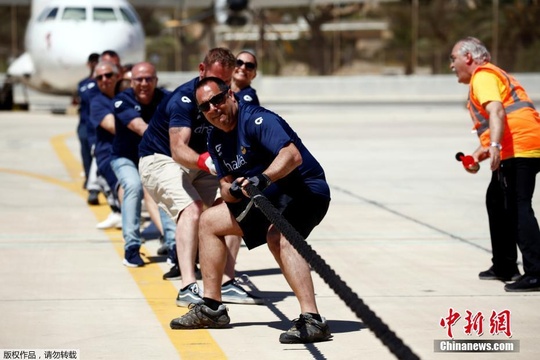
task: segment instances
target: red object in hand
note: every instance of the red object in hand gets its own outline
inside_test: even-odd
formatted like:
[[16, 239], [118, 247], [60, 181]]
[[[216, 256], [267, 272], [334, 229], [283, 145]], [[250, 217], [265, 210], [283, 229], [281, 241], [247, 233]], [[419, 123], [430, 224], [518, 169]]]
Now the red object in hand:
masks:
[[480, 169], [480, 165], [474, 159], [471, 155], [465, 155], [461, 152], [458, 152], [455, 157], [456, 157], [456, 160], [462, 162], [463, 165], [465, 169], [469, 172], [475, 173]]

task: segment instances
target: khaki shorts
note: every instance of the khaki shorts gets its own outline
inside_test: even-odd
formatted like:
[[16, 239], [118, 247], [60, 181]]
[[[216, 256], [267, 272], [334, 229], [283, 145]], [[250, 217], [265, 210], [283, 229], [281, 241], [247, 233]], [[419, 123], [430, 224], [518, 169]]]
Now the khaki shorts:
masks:
[[201, 200], [207, 207], [211, 206], [220, 196], [219, 189], [219, 182], [217, 177], [201, 170], [189, 169], [175, 162], [171, 157], [160, 154], [155, 154], [140, 158], [139, 165], [139, 171], [142, 183], [150, 195], [158, 205], [166, 211], [176, 222], [180, 212], [193, 202]]

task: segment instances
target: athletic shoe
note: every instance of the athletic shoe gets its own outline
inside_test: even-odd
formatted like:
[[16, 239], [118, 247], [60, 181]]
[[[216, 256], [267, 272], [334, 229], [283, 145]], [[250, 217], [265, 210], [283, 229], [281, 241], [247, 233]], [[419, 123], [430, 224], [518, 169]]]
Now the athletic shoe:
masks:
[[168, 255], [169, 251], [168, 246], [164, 241], [164, 237], [162, 236], [161, 235], [159, 239], [160, 243], [160, 246], [157, 251], [157, 255], [163, 256]]
[[175, 244], [171, 246], [173, 247], [167, 249], [167, 264], [172, 265], [178, 264], [178, 260], [176, 248], [176, 246]]
[[525, 292], [540, 291], [540, 277], [533, 276], [529, 275], [523, 275], [520, 279], [513, 283], [505, 285], [504, 289], [508, 292]]
[[169, 281], [175, 280], [179, 280], [181, 279], [181, 275], [180, 271], [179, 266], [178, 264], [174, 264], [168, 272], [163, 275], [163, 280], [171, 280]]
[[226, 303], [245, 304], [263, 304], [264, 300], [256, 296], [252, 295], [247, 292], [234, 280], [231, 280], [224, 284], [223, 284], [221, 288], [222, 302]]
[[99, 201], [98, 194], [99, 196], [99, 191], [95, 190], [90, 190], [88, 195], [87, 202], [90, 205], [99, 205]]
[[[181, 275], [180, 269], [178, 264], [174, 264], [168, 272], [163, 275], [163, 280], [167, 280], [171, 281], [175, 280], [179, 280], [182, 278]], [[198, 280], [202, 280], [202, 275], [199, 269], [195, 265], [195, 278]]]
[[180, 290], [177, 296], [176, 305], [180, 307], [187, 307], [191, 304], [203, 304], [204, 302], [199, 293], [199, 289], [197, 283], [192, 283], [185, 288]]
[[330, 340], [332, 337], [328, 326], [325, 319], [321, 322], [314, 319], [310, 313], [302, 313], [299, 318], [293, 320], [293, 326], [287, 331], [281, 334], [279, 339], [280, 343], [288, 344], [301, 343], [312, 343]]
[[493, 267], [492, 267], [487, 270], [479, 273], [479, 279], [484, 280], [491, 280], [512, 281], [517, 281], [521, 276], [518, 269], [514, 272], [507, 274], [498, 274], [495, 272]]
[[144, 262], [140, 255], [140, 247], [138, 246], [132, 246], [125, 250], [125, 256], [123, 260], [123, 265], [130, 267], [139, 267], [144, 266]]
[[189, 304], [189, 311], [184, 315], [171, 321], [170, 326], [173, 329], [189, 329], [212, 328], [221, 328], [226, 326], [231, 322], [227, 312], [227, 308], [222, 304], [214, 311], [203, 303], [201, 304]]
[[122, 218], [120, 213], [115, 212], [111, 212], [105, 220], [97, 224], [96, 227], [99, 229], [107, 229], [114, 228], [121, 229], [122, 227]]

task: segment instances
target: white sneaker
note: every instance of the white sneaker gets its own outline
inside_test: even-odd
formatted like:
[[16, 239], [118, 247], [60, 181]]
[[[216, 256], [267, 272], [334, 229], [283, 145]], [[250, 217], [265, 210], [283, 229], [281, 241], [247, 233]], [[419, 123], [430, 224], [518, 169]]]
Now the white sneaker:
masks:
[[97, 224], [96, 227], [99, 229], [107, 229], [114, 228], [121, 229], [122, 227], [122, 218], [120, 213], [112, 212], [111, 212], [107, 218], [103, 221]]

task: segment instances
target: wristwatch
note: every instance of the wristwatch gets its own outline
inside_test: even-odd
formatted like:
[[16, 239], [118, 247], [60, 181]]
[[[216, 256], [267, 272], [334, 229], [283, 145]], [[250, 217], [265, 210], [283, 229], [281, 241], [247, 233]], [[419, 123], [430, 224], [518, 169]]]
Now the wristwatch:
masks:
[[490, 145], [490, 147], [496, 147], [500, 150], [502, 150], [502, 147], [500, 143], [496, 142], [491, 142]]

